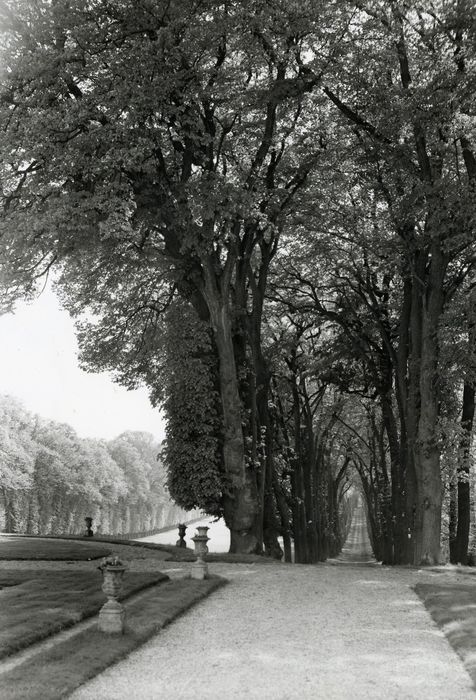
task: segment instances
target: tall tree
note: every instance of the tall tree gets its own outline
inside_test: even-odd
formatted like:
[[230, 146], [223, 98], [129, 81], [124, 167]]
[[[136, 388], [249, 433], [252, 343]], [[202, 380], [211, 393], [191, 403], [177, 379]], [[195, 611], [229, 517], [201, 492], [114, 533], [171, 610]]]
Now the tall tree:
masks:
[[[399, 416], [401, 444], [399, 461], [404, 475], [405, 515], [408, 537], [405, 558], [414, 563], [439, 561], [442, 488], [438, 439], [439, 404], [439, 347], [438, 332], [445, 306], [454, 288], [462, 281], [474, 262], [471, 249], [474, 245], [473, 127], [474, 93], [472, 89], [475, 21], [473, 6], [465, 2], [437, 3], [426, 9], [418, 3], [354, 2], [355, 20], [349, 28], [348, 49], [335, 64], [336, 71], [332, 80], [326, 80], [323, 91], [348, 129], [355, 150], [353, 159], [363, 170], [378, 198], [377, 210], [387, 207], [390, 227], [396, 235], [400, 256], [398, 264], [402, 282], [401, 312], [392, 373], [395, 377]], [[312, 75], [311, 60], [306, 68]]]
[[[244, 328], [255, 369], [261, 364], [259, 331], [267, 273], [279, 235], [280, 223], [295, 193], [302, 187], [322, 148], [311, 132], [310, 116], [315, 110], [307, 96], [318, 78], [309, 79], [302, 70], [304, 53], [311, 50], [322, 56], [322, 71], [331, 59], [343, 19], [339, 12], [330, 23], [333, 4], [301, 7], [301, 3], [231, 2], [133, 2], [75, 4], [59, 2], [5, 2], [3, 11], [5, 72], [1, 84], [3, 187], [2, 255], [8, 265], [4, 288], [31, 290], [33, 280], [55, 263], [63, 268], [63, 281], [79, 271], [86, 281], [91, 268], [102, 268], [120, 259], [118, 270], [127, 275], [129, 262], [151, 272], [163, 269], [164, 258], [175, 285], [212, 327], [218, 359], [223, 429], [223, 460], [231, 491], [225, 495], [225, 518], [231, 530], [231, 550], [256, 551], [261, 548], [263, 515], [259, 501], [259, 477], [254, 466], [247, 463], [243, 431], [235, 323], [250, 316]], [[83, 265], [87, 253], [89, 270]]]

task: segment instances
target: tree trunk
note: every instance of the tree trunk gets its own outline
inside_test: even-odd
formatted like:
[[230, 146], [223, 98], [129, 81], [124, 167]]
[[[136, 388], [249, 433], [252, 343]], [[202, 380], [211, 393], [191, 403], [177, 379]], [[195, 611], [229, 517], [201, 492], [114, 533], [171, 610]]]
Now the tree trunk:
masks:
[[253, 354], [256, 382], [255, 386], [256, 412], [256, 418], [260, 433], [260, 443], [262, 447], [260, 458], [263, 495], [262, 503], [263, 515], [263, 541], [266, 555], [280, 560], [284, 554], [278, 541], [278, 518], [276, 510], [275, 491], [273, 487], [275, 467], [274, 456], [273, 427], [269, 412], [268, 403], [271, 377], [267, 363], [261, 351], [259, 328], [255, 328], [252, 340], [254, 341]]
[[289, 510], [285, 495], [278, 481], [276, 473], [273, 473], [273, 485], [276, 502], [281, 523], [281, 533], [283, 538], [284, 552], [284, 558], [285, 562], [292, 562], [291, 529], [289, 518]]
[[292, 386], [294, 435], [294, 451], [293, 466], [291, 474], [292, 498], [293, 522], [293, 534], [295, 546], [295, 563], [309, 563], [309, 558], [308, 544], [306, 533], [306, 519], [304, 489], [304, 479], [302, 461], [303, 452], [302, 445], [300, 403], [296, 376], [293, 376]]
[[467, 378], [464, 383], [461, 425], [463, 432], [460, 447], [460, 461], [457, 472], [457, 522], [454, 551], [455, 559], [454, 563], [467, 564], [471, 514], [470, 493], [470, 475], [471, 449], [475, 408], [475, 383], [473, 378], [476, 364], [476, 353], [475, 349], [476, 337], [476, 282], [474, 280], [470, 290], [468, 306], [468, 337], [470, 366]]
[[262, 553], [262, 514], [259, 510], [257, 480], [253, 465], [246, 465], [240, 396], [232, 335], [231, 315], [228, 300], [217, 286], [211, 260], [206, 269], [205, 292], [219, 360], [220, 390], [223, 420], [223, 451], [224, 467], [228, 482], [228, 491], [224, 497], [224, 516], [226, 524], [230, 531], [230, 553]]
[[406, 563], [405, 558], [407, 543], [407, 524], [405, 502], [405, 473], [402, 461], [402, 451], [390, 394], [385, 393], [381, 398], [382, 415], [389, 446], [391, 478], [392, 510], [392, 550], [391, 563], [396, 564]]
[[449, 485], [449, 555], [450, 563], [454, 564], [458, 563], [458, 552], [456, 536], [458, 515], [458, 488], [457, 483], [454, 478], [451, 478]]
[[455, 563], [467, 564], [470, 526], [470, 450], [475, 407], [475, 389], [474, 384], [465, 383], [464, 387], [463, 396], [462, 424], [463, 432], [461, 443], [461, 463], [458, 471], [457, 494], [457, 516], [456, 545], [455, 549], [456, 559]]
[[439, 564], [442, 497], [442, 486], [440, 468], [440, 454], [437, 441], [437, 431], [439, 400], [438, 365], [439, 358], [438, 335], [438, 328], [443, 306], [443, 283], [446, 267], [446, 261], [437, 242], [433, 242], [431, 253], [431, 266], [427, 281], [426, 288], [422, 294], [421, 356], [419, 392], [420, 398], [418, 430], [414, 445], [415, 465], [417, 480], [417, 509], [416, 516], [414, 564]]
[[[419, 347], [416, 347], [414, 333], [417, 325], [412, 315], [412, 309], [417, 298], [414, 294], [414, 287], [412, 282], [411, 267], [405, 257], [403, 263], [403, 300], [399, 323], [398, 344], [396, 354], [396, 369], [395, 373], [396, 393], [400, 432], [400, 456], [399, 460], [401, 476], [401, 509], [400, 520], [401, 538], [399, 543], [401, 551], [395, 554], [395, 562], [401, 564], [411, 564], [413, 560], [413, 546], [412, 533], [416, 495], [416, 478], [413, 457], [413, 444], [416, 431], [416, 420], [418, 397], [410, 387], [418, 386], [417, 376], [414, 369], [419, 363]], [[411, 236], [411, 230], [401, 231], [402, 239], [407, 234]], [[410, 353], [415, 357], [410, 363]]]

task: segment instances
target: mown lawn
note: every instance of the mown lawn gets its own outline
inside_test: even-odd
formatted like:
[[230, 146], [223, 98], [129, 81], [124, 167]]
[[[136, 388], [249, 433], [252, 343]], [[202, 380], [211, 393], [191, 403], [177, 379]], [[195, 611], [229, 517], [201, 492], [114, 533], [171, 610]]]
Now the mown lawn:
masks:
[[419, 583], [415, 586], [415, 590], [436, 623], [443, 632], [454, 649], [462, 659], [476, 689], [476, 579], [474, 582], [462, 583], [451, 583], [431, 584]]
[[[99, 570], [84, 571], [0, 570], [0, 606], [1, 614], [0, 637], [0, 658], [11, 654], [97, 613], [107, 599], [101, 589], [102, 576]], [[158, 582], [168, 581], [168, 577], [161, 573], [125, 572], [122, 598]]]
[[124, 634], [106, 635], [100, 632], [95, 625], [72, 636], [47, 649], [43, 649], [17, 666], [0, 674], [0, 699], [5, 700], [59, 700], [112, 664], [120, 660], [153, 636], [178, 616], [225, 583], [223, 578], [211, 577], [201, 581], [188, 578], [164, 582], [147, 590], [140, 598], [126, 604], [126, 628]]
[[0, 560], [89, 560], [101, 558], [110, 554], [111, 548], [104, 544], [98, 544], [87, 541], [64, 540], [58, 539], [43, 539], [35, 537], [17, 537], [13, 535], [0, 535]]

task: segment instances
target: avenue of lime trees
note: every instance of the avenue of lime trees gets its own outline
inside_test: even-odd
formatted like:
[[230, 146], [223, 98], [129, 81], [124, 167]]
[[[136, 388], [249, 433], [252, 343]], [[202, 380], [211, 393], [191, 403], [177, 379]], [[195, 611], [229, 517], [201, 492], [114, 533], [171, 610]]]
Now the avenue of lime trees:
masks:
[[181, 506], [224, 516], [231, 533], [231, 551], [280, 555], [279, 534], [288, 559], [293, 538], [298, 562], [320, 561], [340, 549], [352, 483], [364, 492], [375, 555], [387, 563], [433, 563], [439, 560], [442, 537], [455, 561], [466, 562], [470, 545], [474, 395], [476, 118], [476, 6], [468, 0], [429, 3], [375, 0], [180, 0], [56, 1], [6, 0], [1, 7], [0, 153], [3, 215], [0, 221], [2, 308], [12, 308], [18, 298], [32, 297], [50, 271], [63, 302], [76, 321], [83, 366], [92, 371], [109, 369], [124, 386], [147, 385], [153, 402], [162, 404], [169, 422], [164, 456], [171, 494]]

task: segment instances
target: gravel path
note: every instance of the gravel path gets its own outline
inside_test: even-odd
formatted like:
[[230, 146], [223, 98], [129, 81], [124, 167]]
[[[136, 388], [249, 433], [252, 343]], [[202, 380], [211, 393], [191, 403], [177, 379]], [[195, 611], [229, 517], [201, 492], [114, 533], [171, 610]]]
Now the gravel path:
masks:
[[365, 564], [376, 563], [373, 554], [367, 530], [365, 516], [361, 503], [355, 511], [351, 528], [341, 554], [336, 561], [340, 563], [356, 563]]
[[[419, 580], [438, 580], [449, 575], [459, 579], [456, 573], [421, 571], [358, 564], [359, 550], [365, 561], [369, 558], [368, 544], [360, 513], [355, 520], [344, 554], [339, 561], [313, 566], [278, 564], [273, 565], [213, 564], [209, 569], [228, 578], [230, 583], [175, 622], [143, 647], [78, 690], [71, 697], [75, 700], [93, 700], [121, 698], [144, 700], [164, 697], [173, 700], [239, 700], [243, 699], [304, 700], [393, 700], [463, 700], [476, 697], [463, 666], [410, 587]], [[164, 562], [162, 569], [172, 568], [178, 564]]]

